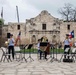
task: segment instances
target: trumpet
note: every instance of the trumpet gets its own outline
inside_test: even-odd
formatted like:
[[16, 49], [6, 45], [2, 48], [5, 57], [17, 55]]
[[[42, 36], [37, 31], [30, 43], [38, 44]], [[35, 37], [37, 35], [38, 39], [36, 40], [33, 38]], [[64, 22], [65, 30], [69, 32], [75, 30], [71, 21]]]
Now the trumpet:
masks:
[[5, 41], [5, 45], [8, 45], [8, 41]]

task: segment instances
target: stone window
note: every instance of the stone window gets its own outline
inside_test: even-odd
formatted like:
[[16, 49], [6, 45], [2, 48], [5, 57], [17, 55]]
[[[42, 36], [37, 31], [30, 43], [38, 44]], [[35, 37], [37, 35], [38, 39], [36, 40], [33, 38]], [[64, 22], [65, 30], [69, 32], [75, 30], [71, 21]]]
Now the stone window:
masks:
[[35, 35], [32, 36], [35, 37]]
[[42, 29], [45, 30], [46, 30], [46, 24], [42, 24]]
[[56, 38], [56, 35], [53, 35], [53, 38]]
[[67, 30], [70, 30], [70, 25], [67, 25]]
[[17, 29], [20, 30], [20, 25], [17, 25]]
[[60, 27], [56, 27], [56, 29], [60, 29]]

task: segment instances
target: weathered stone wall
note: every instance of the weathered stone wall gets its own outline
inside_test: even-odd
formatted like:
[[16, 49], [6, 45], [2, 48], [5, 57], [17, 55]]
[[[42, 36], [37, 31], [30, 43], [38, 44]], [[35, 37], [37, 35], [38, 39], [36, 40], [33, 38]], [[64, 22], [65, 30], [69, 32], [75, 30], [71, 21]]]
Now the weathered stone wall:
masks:
[[[55, 21], [58, 21], [58, 19], [53, 17], [53, 16], [46, 11], [42, 11], [39, 15], [34, 18], [32, 18], [28, 20], [26, 20], [26, 31], [29, 31], [27, 32], [28, 34], [25, 34], [30, 37], [30, 42], [33, 35], [37, 36], [36, 37], [36, 43], [37, 41], [37, 40], [44, 36], [46, 36], [50, 42], [51, 40], [52, 42], [53, 36], [54, 35], [56, 35], [57, 42], [59, 38], [60, 40], [60, 35], [59, 37], [60, 34], [56, 32], [52, 32], [51, 34], [51, 31], [55, 31], [53, 30], [58, 31], [61, 29], [57, 29], [61, 26]], [[46, 30], [43, 30], [42, 28], [42, 24], [46, 24]], [[31, 35], [29, 35], [29, 32], [31, 29], [32, 31], [32, 33], [30, 32]], [[36, 32], [35, 33], [35, 31], [36, 31]]]
[[[63, 42], [65, 38], [66, 34], [67, 34], [73, 30], [74, 30], [75, 36], [74, 40], [76, 40], [76, 22], [64, 22], [60, 20], [59, 19], [54, 17], [46, 11], [44, 11], [46, 10], [42, 11], [39, 15], [35, 17], [30, 19], [26, 19], [26, 22], [24, 23], [15, 23], [9, 22], [8, 25], [3, 27], [3, 36], [5, 36], [6, 38], [7, 34], [8, 33], [12, 33], [13, 34], [15, 39], [16, 39], [19, 32], [20, 30], [21, 32], [21, 42], [22, 44], [33, 43], [37, 43], [37, 40], [44, 36], [47, 37], [48, 40], [51, 41], [56, 40], [57, 42], [61, 42], [59, 41]], [[46, 28], [44, 31], [42, 28], [42, 24], [46, 24]], [[70, 25], [70, 30], [67, 29], [67, 25]], [[17, 29], [18, 25], [20, 25], [20, 29], [19, 30]]]
[[[8, 33], [10, 33], [14, 35], [15, 41], [19, 33], [20, 30], [21, 32], [21, 36], [20, 37], [22, 41], [21, 40], [22, 45], [25, 41], [25, 36], [26, 38], [25, 33], [26, 35], [25, 30], [25, 23], [18, 23], [20, 24], [16, 23], [8, 23]], [[18, 29], [18, 25], [20, 25], [20, 29]]]
[[[61, 26], [60, 27], [60, 40], [63, 41], [64, 41], [64, 40], [66, 36], [66, 34], [69, 34], [73, 29], [74, 31], [74, 35], [75, 37], [71, 39], [76, 40], [76, 22], [62, 22]], [[70, 25], [70, 30], [68, 30], [67, 26]]]

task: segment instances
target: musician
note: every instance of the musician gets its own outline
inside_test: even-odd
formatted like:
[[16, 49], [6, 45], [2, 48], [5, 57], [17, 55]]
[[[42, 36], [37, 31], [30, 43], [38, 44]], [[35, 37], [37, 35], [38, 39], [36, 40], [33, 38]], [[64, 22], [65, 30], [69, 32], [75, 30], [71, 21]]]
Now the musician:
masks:
[[50, 43], [48, 43], [47, 46], [44, 51], [45, 57], [44, 57], [47, 61], [47, 54], [51, 53], [50, 52]]
[[[63, 43], [64, 43], [64, 54], [69, 54], [70, 50], [66, 53], [65, 51], [67, 47], [68, 48], [70, 49], [70, 45], [69, 36], [66, 36], [66, 37]], [[66, 55], [64, 55], [64, 58], [66, 58]], [[69, 58], [69, 57], [68, 56], [68, 58]]]
[[37, 45], [38, 49], [38, 53], [40, 53], [40, 59], [41, 61], [42, 52], [40, 48], [40, 45], [41, 39], [38, 39], [38, 44]]
[[[10, 54], [12, 50], [12, 57], [14, 60], [14, 43], [15, 41], [13, 37], [13, 34], [10, 34], [10, 38], [8, 42], [8, 53]], [[10, 60], [10, 55], [9, 58]]]

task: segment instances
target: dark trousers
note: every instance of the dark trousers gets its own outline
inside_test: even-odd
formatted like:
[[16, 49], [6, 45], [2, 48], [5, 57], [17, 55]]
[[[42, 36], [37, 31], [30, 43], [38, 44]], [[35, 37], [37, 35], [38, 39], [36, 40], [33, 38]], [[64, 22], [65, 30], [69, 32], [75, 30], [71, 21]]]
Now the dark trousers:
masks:
[[46, 60], [47, 58], [47, 53], [48, 52], [44, 51], [45, 57]]
[[39, 53], [40, 51], [40, 60], [42, 56], [42, 53], [44, 53], [44, 58], [47, 59], [47, 52], [45, 50], [44, 52], [40, 50]]
[[40, 60], [42, 56], [42, 51], [40, 50], [38, 50], [38, 53], [40, 53]]
[[[14, 60], [14, 46], [10, 46], [9, 45], [8, 50], [9, 55], [10, 54], [12, 50], [12, 57]], [[9, 58], [10, 60], [10, 55]]]
[[[69, 54], [70, 52], [70, 46], [69, 45], [65, 45], [64, 48], [64, 55], [65, 53], [64, 58], [66, 58], [66, 54]], [[65, 52], [66, 48], [69, 48], [68, 52]], [[69, 55], [68, 58], [69, 60]]]

